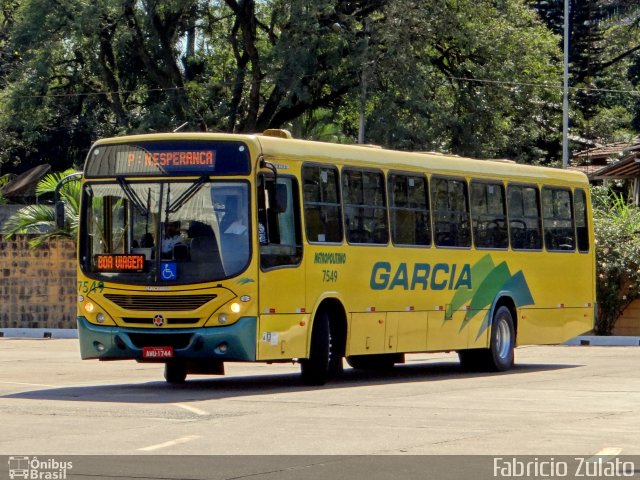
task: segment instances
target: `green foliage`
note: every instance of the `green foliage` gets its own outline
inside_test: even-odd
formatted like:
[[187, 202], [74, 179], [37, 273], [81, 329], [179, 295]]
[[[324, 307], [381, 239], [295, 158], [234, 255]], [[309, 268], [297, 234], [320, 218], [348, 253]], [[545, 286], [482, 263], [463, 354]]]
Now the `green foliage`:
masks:
[[[22, 234], [35, 233], [39, 234], [29, 241], [29, 246], [34, 249], [54, 238], [69, 238], [75, 240], [77, 235], [79, 216], [79, 206], [81, 190], [81, 182], [73, 181], [65, 184], [60, 190], [60, 198], [65, 204], [65, 226], [61, 229], [56, 225], [55, 212], [54, 206], [46, 204], [30, 205], [19, 210], [6, 222], [5, 227], [8, 233], [7, 237], [11, 238], [14, 234]], [[61, 173], [48, 174], [39, 182], [36, 188], [36, 195], [40, 197], [53, 194], [59, 181], [66, 176], [75, 172], [72, 168]]]
[[4, 205], [8, 202], [6, 198], [4, 197], [3, 192], [3, 187], [10, 181], [11, 177], [8, 173], [7, 175], [4, 175], [0, 176], [0, 205]]
[[599, 334], [609, 334], [625, 307], [640, 297], [640, 209], [627, 203], [623, 197], [610, 193], [605, 187], [594, 187], [592, 191], [594, 212], [594, 223], [596, 239], [596, 262], [598, 311], [595, 331]]
[[[170, 131], [187, 121], [186, 131], [254, 132], [269, 128], [289, 127], [305, 137], [355, 142], [363, 100], [366, 117], [366, 142], [403, 149], [444, 151], [486, 158], [506, 157], [529, 163], [549, 163], [559, 158], [561, 103], [560, 93], [562, 0], [372, 0], [364, 2], [345, 0], [273, 0], [268, 2], [225, 0], [103, 0], [95, 3], [72, 0], [6, 0], [0, 13], [0, 170], [18, 171], [47, 162], [57, 171], [82, 162], [93, 139], [131, 133]], [[587, 0], [572, 3], [572, 86], [582, 90], [571, 90], [572, 134], [602, 142], [629, 138], [640, 123], [638, 97], [625, 92], [640, 89], [640, 8], [627, 0]]]
[[[570, 19], [570, 92], [571, 130], [574, 135], [601, 143], [627, 141], [634, 136], [640, 121], [640, 112], [638, 108], [640, 49], [640, 7], [637, 1], [619, 0], [582, 0], [571, 2]], [[560, 0], [532, 0], [541, 16], [549, 27], [560, 36], [563, 32], [564, 14], [564, 2]]]
[[534, 12], [520, 0], [495, 1], [485, 0], [451, 0], [418, 4], [409, 0], [400, 0], [387, 5], [385, 21], [378, 27], [386, 50], [374, 66], [379, 88], [372, 95], [373, 112], [368, 120], [374, 142], [406, 149], [437, 150], [484, 158], [510, 158], [528, 162], [545, 158], [538, 145], [543, 144], [546, 136], [559, 134], [556, 125], [560, 125], [560, 113], [555, 106], [559, 100], [558, 92], [534, 85], [559, 84], [561, 71], [558, 39], [543, 25]]

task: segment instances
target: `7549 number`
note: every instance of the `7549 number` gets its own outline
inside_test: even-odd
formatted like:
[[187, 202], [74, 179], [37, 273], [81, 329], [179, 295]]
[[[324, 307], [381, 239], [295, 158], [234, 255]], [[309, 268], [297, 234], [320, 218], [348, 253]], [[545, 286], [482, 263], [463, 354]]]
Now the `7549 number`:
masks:
[[78, 281], [78, 292], [84, 294], [88, 294], [96, 291], [101, 292], [104, 290], [104, 283], [101, 281], [94, 281], [90, 282], [86, 281]]
[[323, 270], [323, 282], [336, 282], [338, 279], [338, 272], [335, 270]]

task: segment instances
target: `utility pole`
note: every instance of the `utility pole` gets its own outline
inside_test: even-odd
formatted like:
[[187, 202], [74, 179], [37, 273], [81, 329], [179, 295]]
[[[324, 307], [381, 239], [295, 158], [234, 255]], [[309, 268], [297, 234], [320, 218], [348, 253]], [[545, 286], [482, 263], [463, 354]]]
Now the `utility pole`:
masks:
[[358, 139], [358, 144], [365, 144], [365, 119], [366, 107], [367, 85], [367, 72], [368, 52], [370, 29], [370, 20], [367, 16], [364, 20], [365, 25], [364, 46], [362, 57], [361, 82], [360, 116]]
[[569, 17], [570, 9], [569, 0], [564, 0], [564, 42], [563, 46], [564, 52], [564, 63], [563, 86], [563, 113], [562, 154], [562, 164], [564, 169], [568, 168], [569, 160], [568, 131], [569, 125], [569, 113], [568, 90], [569, 68]]

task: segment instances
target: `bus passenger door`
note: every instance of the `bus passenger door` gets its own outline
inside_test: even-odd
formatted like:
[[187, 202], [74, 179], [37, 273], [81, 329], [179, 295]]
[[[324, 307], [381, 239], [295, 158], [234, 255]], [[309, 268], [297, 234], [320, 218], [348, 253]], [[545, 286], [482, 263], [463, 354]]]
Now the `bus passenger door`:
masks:
[[307, 331], [310, 320], [305, 308], [305, 281], [304, 270], [301, 266], [302, 258], [302, 240], [300, 220], [300, 205], [297, 180], [293, 177], [277, 175], [277, 183], [272, 175], [259, 174], [257, 183], [258, 225], [257, 229], [260, 260], [258, 344], [258, 360], [299, 358], [306, 356]]

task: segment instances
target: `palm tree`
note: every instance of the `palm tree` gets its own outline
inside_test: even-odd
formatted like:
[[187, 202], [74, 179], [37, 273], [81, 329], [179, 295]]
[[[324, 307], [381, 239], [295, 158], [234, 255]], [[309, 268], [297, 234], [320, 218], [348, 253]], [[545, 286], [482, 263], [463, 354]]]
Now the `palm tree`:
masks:
[[[60, 196], [65, 205], [65, 224], [63, 228], [59, 228], [56, 224], [55, 211], [54, 206], [45, 204], [30, 205], [19, 210], [4, 224], [8, 233], [7, 238], [11, 238], [14, 234], [40, 234], [29, 241], [29, 246], [34, 249], [54, 238], [69, 238], [75, 240], [77, 232], [79, 215], [79, 206], [81, 187], [80, 182], [72, 181], [63, 185], [59, 192]], [[76, 172], [73, 168], [63, 172], [48, 174], [39, 182], [36, 188], [36, 196], [39, 197], [46, 194], [53, 194], [61, 179]]]

